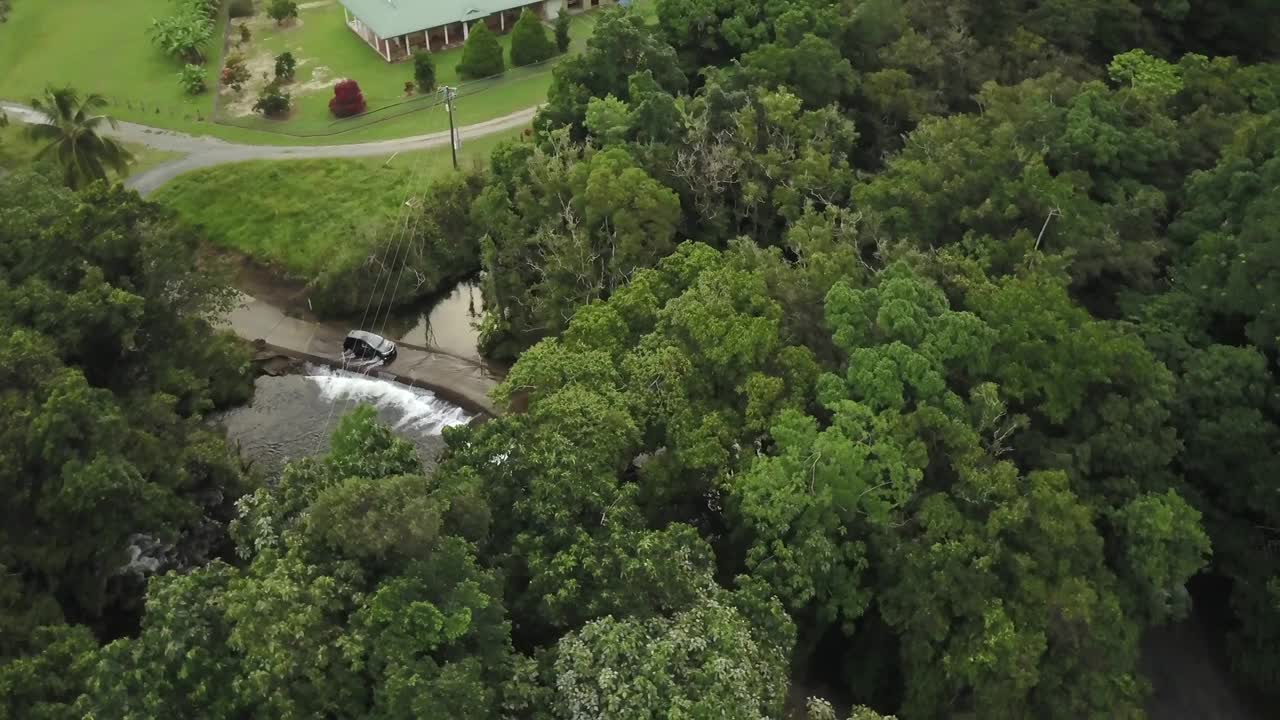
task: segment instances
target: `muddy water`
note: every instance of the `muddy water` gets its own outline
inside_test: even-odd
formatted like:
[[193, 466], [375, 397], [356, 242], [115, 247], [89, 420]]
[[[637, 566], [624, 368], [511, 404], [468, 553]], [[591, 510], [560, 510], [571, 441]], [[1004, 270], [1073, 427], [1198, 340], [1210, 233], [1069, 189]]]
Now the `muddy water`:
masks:
[[472, 419], [462, 409], [438, 398], [428, 391], [361, 375], [307, 365], [304, 374], [258, 378], [251, 404], [224, 413], [219, 419], [226, 428], [229, 440], [255, 469], [269, 476], [277, 475], [289, 460], [321, 453], [328, 449], [328, 440], [342, 415], [361, 403], [375, 407], [380, 420], [417, 447], [425, 465], [430, 468], [443, 445], [441, 431], [445, 427], [463, 424]]
[[429, 348], [478, 362], [482, 361], [477, 349], [478, 333], [476, 326], [484, 310], [481, 290], [475, 283], [460, 283], [452, 291], [425, 310], [400, 314], [400, 322], [413, 321], [413, 326], [399, 335], [398, 342]]
[[[453, 287], [450, 291], [416, 306], [378, 313], [372, 319], [367, 312], [362, 316], [329, 319], [326, 324], [345, 329], [360, 328], [380, 334], [404, 344], [452, 355], [481, 365], [489, 372], [505, 374], [506, 368], [482, 358], [477, 348], [479, 334], [476, 326], [484, 311], [482, 292], [477, 282], [462, 282]], [[320, 321], [311, 310], [306, 286], [296, 281], [281, 278], [243, 258], [229, 257], [235, 268], [235, 285], [239, 290], [282, 311], [291, 317], [308, 322]]]

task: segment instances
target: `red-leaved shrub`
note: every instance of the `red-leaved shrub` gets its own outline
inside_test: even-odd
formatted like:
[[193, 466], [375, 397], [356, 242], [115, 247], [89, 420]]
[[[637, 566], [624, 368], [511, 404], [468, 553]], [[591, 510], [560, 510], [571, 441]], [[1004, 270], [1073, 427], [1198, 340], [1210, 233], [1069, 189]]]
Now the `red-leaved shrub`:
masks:
[[334, 95], [329, 104], [330, 111], [337, 117], [342, 118], [349, 117], [364, 112], [366, 108], [365, 100], [358, 84], [355, 80], [348, 79], [340, 82], [334, 86]]

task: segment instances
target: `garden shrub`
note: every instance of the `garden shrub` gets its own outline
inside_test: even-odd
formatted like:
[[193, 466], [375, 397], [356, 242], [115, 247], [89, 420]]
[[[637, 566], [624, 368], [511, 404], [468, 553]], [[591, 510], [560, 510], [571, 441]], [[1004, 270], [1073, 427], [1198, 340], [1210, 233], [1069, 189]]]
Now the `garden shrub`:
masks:
[[484, 22], [476, 24], [471, 30], [464, 47], [462, 61], [457, 67], [458, 75], [464, 79], [484, 78], [500, 74], [505, 70], [503, 52], [496, 36], [490, 31]]
[[568, 12], [561, 10], [555, 20], [554, 29], [555, 41], [558, 51], [563, 54], [568, 51], [571, 41], [569, 32], [572, 20]]
[[250, 42], [252, 37], [251, 31], [247, 24], [239, 26], [239, 39], [236, 46], [240, 46]]
[[0, 23], [7, 22], [9, 13], [11, 9], [11, 5], [10, 0], [0, 0]]
[[229, 4], [229, 17], [234, 18], [252, 17], [255, 13], [255, 9], [253, 0], [232, 0]]
[[278, 25], [282, 25], [286, 20], [298, 18], [298, 4], [293, 0], [272, 0], [268, 10], [268, 14]]
[[329, 107], [331, 111], [336, 117], [343, 118], [359, 114], [365, 111], [366, 105], [363, 95], [357, 82], [351, 78], [340, 82], [334, 86], [334, 97], [330, 100]]
[[150, 31], [153, 42], [167, 54], [188, 64], [203, 64], [207, 47], [212, 39], [216, 16], [222, 0], [177, 0], [177, 11], [173, 15], [153, 19]]
[[276, 80], [282, 82], [288, 82], [293, 80], [295, 76], [296, 60], [291, 52], [287, 51], [275, 57], [275, 62], [274, 71]]
[[518, 67], [538, 63], [548, 59], [555, 54], [555, 48], [547, 34], [545, 26], [535, 14], [526, 9], [521, 15], [512, 32], [510, 53], [512, 65]]
[[420, 92], [427, 93], [434, 91], [436, 84], [436, 69], [433, 55], [427, 51], [418, 51], [414, 57], [414, 77]]
[[187, 93], [191, 95], [197, 95], [202, 93], [207, 89], [205, 77], [205, 71], [202, 66], [194, 64], [188, 64], [184, 68], [178, 75], [180, 84]]
[[289, 94], [282, 91], [277, 84], [271, 83], [262, 90], [253, 109], [266, 117], [279, 117], [288, 113], [291, 103], [291, 98]]
[[153, 19], [150, 31], [150, 35], [154, 43], [165, 53], [188, 64], [203, 64], [206, 58], [205, 51], [213, 35], [214, 24], [212, 19], [203, 15], [191, 12]]
[[237, 55], [229, 55], [221, 74], [220, 78], [223, 85], [229, 87], [238, 92], [243, 88], [244, 83], [248, 81], [250, 74], [242, 56]]

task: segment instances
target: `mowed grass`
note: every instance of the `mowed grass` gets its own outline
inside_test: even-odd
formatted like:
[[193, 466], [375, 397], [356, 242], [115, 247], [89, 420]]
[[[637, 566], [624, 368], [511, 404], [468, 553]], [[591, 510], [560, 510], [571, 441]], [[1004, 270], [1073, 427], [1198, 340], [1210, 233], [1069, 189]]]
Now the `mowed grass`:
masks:
[[[267, 120], [256, 116], [222, 117], [227, 121], [243, 127], [304, 135], [335, 135], [330, 141], [345, 142], [403, 137], [447, 129], [447, 118], [435, 94], [406, 96], [404, 84], [414, 79], [412, 62], [388, 63], [346, 26], [342, 6], [334, 4], [301, 10], [298, 23], [281, 27], [259, 21], [251, 24], [255, 34], [250, 43], [237, 51], [249, 56], [291, 52], [300, 63], [294, 82], [286, 88], [293, 95], [294, 107], [287, 120]], [[497, 78], [468, 82], [460, 80], [455, 69], [462, 59], [462, 47], [436, 52], [437, 84], [459, 87], [460, 98], [455, 111], [455, 123], [469, 124], [507, 115], [544, 102], [557, 58], [537, 66], [510, 69]], [[367, 116], [348, 120], [336, 120], [327, 108], [333, 89], [317, 85], [343, 77], [358, 81], [370, 112]], [[595, 25], [595, 14], [574, 16], [570, 53], [582, 51]], [[509, 63], [511, 34], [497, 36]]]
[[[310, 280], [347, 244], [362, 233], [386, 234], [389, 222], [397, 218], [410, 189], [421, 191], [432, 179], [453, 171], [450, 151], [447, 147], [378, 158], [283, 161], [252, 161], [199, 170], [181, 176], [159, 190], [151, 199], [174, 208], [180, 216], [200, 228], [211, 246], [237, 251], [285, 276], [304, 281]], [[485, 162], [497, 143], [520, 136], [520, 129], [464, 142], [458, 161], [463, 167]]]
[[[28, 140], [24, 133], [24, 125], [12, 121], [8, 127], [0, 127], [0, 168], [15, 170], [34, 162], [41, 146]], [[129, 167], [129, 174], [138, 174], [158, 165], [183, 157], [178, 153], [155, 150], [143, 146], [126, 143], [125, 145], [135, 157]]]
[[[152, 19], [173, 13], [173, 0], [15, 0], [8, 23], [0, 24], [0, 97], [23, 103], [41, 95], [46, 85], [72, 85], [83, 93], [95, 92], [115, 100], [110, 110], [115, 117], [158, 126], [198, 128], [198, 123], [183, 120], [183, 116], [210, 115], [210, 95], [191, 97], [183, 92], [176, 77], [182, 65], [159, 52], [147, 34]], [[221, 27], [207, 52], [212, 59], [207, 68], [207, 80], [212, 86], [221, 35]]]

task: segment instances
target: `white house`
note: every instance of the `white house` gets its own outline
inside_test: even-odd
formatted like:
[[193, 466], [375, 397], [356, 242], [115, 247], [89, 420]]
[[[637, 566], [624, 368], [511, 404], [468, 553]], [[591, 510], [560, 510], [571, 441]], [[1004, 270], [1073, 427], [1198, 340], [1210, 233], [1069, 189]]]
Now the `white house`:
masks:
[[348, 26], [388, 62], [406, 59], [419, 49], [434, 51], [463, 44], [476, 22], [485, 22], [495, 33], [504, 33], [512, 27], [526, 8], [545, 20], [552, 20], [562, 11], [574, 12], [597, 6], [612, 0], [340, 0]]

